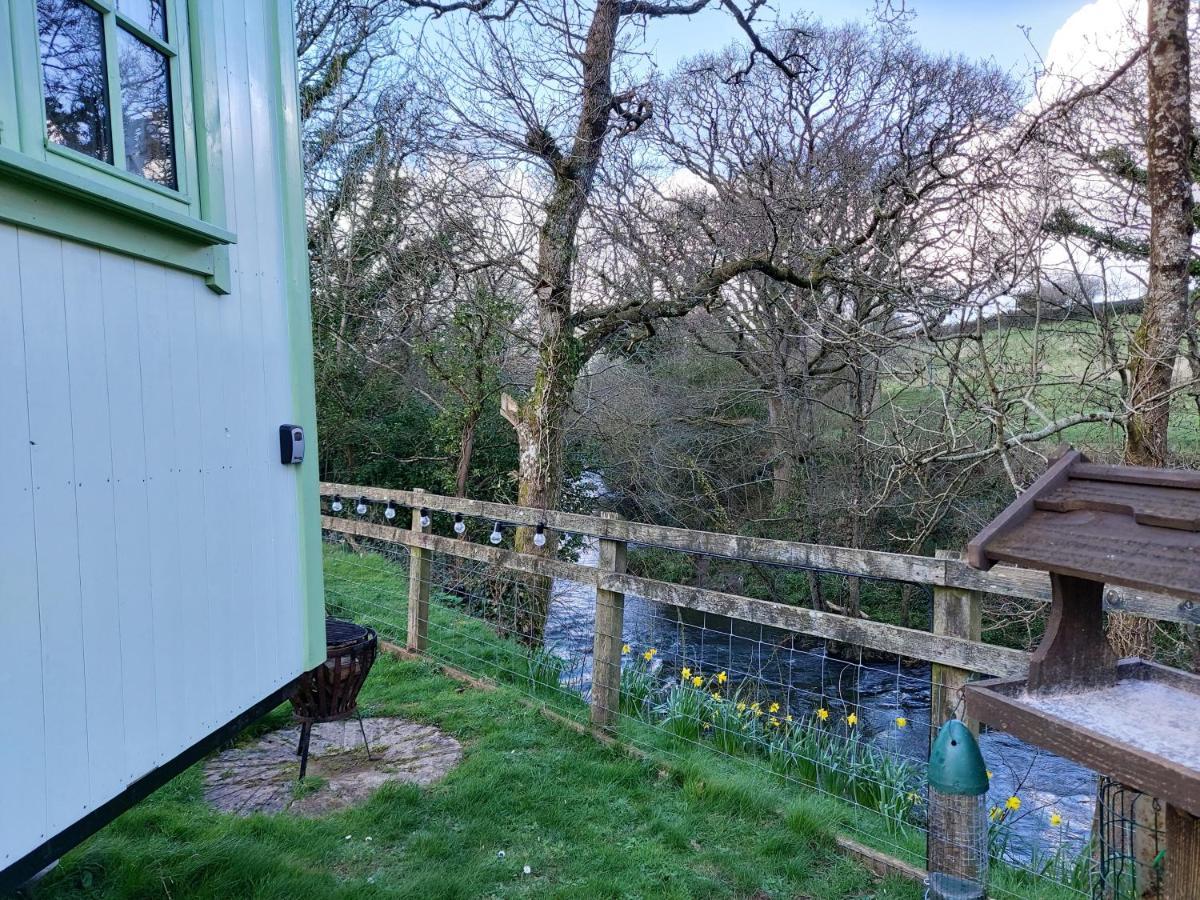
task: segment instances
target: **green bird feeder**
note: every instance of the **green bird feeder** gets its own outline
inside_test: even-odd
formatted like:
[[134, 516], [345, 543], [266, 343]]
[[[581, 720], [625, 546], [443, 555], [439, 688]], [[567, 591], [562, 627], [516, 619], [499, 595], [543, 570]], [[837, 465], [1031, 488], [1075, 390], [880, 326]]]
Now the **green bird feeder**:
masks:
[[988, 852], [987, 771], [976, 738], [965, 724], [955, 718], [943, 724], [931, 749], [929, 767], [929, 809], [927, 849], [928, 888], [927, 897], [931, 900], [985, 900], [987, 889]]

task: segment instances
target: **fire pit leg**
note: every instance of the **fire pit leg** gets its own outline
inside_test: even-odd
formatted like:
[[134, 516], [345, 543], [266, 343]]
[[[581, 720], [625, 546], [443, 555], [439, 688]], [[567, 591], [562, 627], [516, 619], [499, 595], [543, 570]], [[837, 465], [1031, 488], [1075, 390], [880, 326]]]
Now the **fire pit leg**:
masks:
[[297, 751], [301, 758], [298, 780], [303, 780], [306, 774], [311, 736], [311, 732], [312, 722], [306, 721], [302, 723], [298, 748]]
[[356, 714], [363, 739], [368, 761], [374, 761], [371, 755], [369, 741], [365, 729], [364, 719], [360, 710], [356, 710]]

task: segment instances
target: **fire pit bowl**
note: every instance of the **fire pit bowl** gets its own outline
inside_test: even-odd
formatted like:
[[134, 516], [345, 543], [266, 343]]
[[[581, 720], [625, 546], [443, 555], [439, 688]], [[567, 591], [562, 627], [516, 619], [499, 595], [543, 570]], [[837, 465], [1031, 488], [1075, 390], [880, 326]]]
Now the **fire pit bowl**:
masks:
[[[374, 663], [378, 649], [378, 636], [374, 629], [327, 616], [326, 623], [327, 658], [324, 663], [303, 674], [296, 680], [291, 699], [295, 718], [302, 724], [298, 752], [301, 758], [300, 778], [304, 777], [307, 765], [308, 747], [313, 724], [340, 720], [358, 714], [357, 697]], [[368, 759], [371, 750], [367, 744]]]

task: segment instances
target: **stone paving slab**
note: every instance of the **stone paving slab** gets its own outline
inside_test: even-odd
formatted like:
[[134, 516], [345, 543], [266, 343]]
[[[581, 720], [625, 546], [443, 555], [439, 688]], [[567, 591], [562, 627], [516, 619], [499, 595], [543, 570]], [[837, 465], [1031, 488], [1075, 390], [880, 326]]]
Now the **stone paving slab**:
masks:
[[229, 749], [210, 759], [204, 769], [205, 798], [214, 808], [239, 815], [286, 812], [304, 816], [317, 816], [363, 802], [382, 785], [392, 780], [426, 786], [440, 779], [461, 760], [462, 748], [457, 740], [433, 727], [391, 717], [363, 719], [373, 760], [368, 760], [357, 718], [313, 726], [307, 775], [304, 784], [298, 784], [299, 759], [296, 751], [300, 732], [299, 725], [270, 732], [251, 744]]

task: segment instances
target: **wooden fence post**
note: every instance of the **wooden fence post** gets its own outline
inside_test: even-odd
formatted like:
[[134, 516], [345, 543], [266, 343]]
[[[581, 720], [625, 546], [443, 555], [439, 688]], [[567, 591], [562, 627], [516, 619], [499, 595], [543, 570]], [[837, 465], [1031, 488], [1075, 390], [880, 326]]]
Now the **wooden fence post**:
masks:
[[[982, 594], [977, 591], [946, 587], [935, 587], [933, 591], [933, 633], [977, 641], [981, 641], [982, 609]], [[933, 741], [941, 725], [950, 718], [959, 717], [977, 736], [979, 723], [960, 715], [962, 689], [970, 679], [972, 672], [940, 664], [932, 664], [931, 672], [930, 740]], [[952, 551], [938, 550], [935, 555], [939, 559], [958, 559], [960, 555]]]
[[[591, 705], [590, 715], [592, 723], [607, 730], [614, 729], [619, 719], [619, 713], [623, 633], [624, 593], [597, 588], [596, 596]], [[627, 545], [624, 541], [600, 539], [598, 568], [601, 573], [625, 574]], [[619, 519], [617, 513], [601, 513], [604, 519]]]
[[[409, 589], [406, 646], [408, 650], [415, 652], [424, 652], [427, 647], [430, 586], [431, 576], [431, 553], [423, 548], [410, 547]], [[417, 496], [418, 504], [412, 510], [412, 531], [428, 535], [431, 526], [422, 526], [420, 520], [421, 516], [420, 497]], [[418, 489], [413, 492], [418, 495], [425, 493]]]

